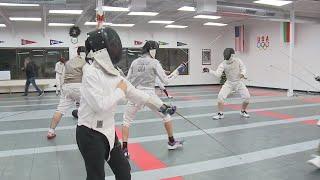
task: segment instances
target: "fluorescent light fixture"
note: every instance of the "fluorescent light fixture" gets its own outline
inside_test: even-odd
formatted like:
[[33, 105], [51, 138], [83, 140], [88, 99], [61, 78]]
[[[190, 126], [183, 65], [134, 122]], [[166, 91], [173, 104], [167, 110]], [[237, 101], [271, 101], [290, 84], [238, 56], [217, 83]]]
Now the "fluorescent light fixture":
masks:
[[170, 24], [174, 22], [174, 21], [160, 20], [152, 20], [147, 23], [150, 23], [163, 24]]
[[220, 23], [208, 22], [203, 25], [210, 26], [225, 26], [228, 24]]
[[164, 27], [167, 28], [178, 28], [181, 29], [186, 28], [189, 26], [175, 25], [168, 25]]
[[136, 24], [112, 24], [109, 26], [118, 27], [132, 27]]
[[[87, 23], [86, 21], [84, 25], [89, 26], [95, 26], [99, 23], [95, 22], [88, 22], [87, 20]], [[104, 23], [102, 24], [106, 26], [113, 24], [111, 23], [106, 22]]]
[[19, 55], [30, 54], [29, 52], [18, 52], [20, 53], [16, 53]]
[[254, 1], [254, 3], [268, 5], [277, 6], [281, 6], [286, 5], [292, 3], [292, 1], [276, 0], [256, 0], [258, 1]]
[[34, 55], [32, 56], [39, 57], [43, 57], [43, 55]]
[[13, 3], [0, 3], [0, 6], [15, 7], [37, 7], [40, 5], [38, 4], [27, 4]]
[[48, 26], [55, 27], [68, 27], [73, 26], [76, 24], [68, 23], [48, 23]]
[[159, 14], [160, 13], [154, 12], [132, 12], [128, 13], [128, 15], [141, 16], [155, 16]]
[[45, 50], [31, 50], [34, 52], [43, 52]]
[[205, 19], [219, 19], [222, 17], [220, 16], [206, 15], [198, 15], [194, 16], [194, 18]]
[[178, 9], [176, 10], [183, 11], [196, 11], [195, 7], [188, 6], [184, 6]]
[[72, 14], [77, 15], [82, 14], [83, 10], [49, 10], [49, 14]]
[[129, 11], [129, 8], [119, 7], [106, 6], [102, 6], [103, 11], [112, 12], [125, 12]]
[[10, 17], [8, 18], [12, 21], [41, 21], [42, 19], [41, 18], [27, 17]]
[[0, 27], [6, 27], [6, 24], [0, 24]]

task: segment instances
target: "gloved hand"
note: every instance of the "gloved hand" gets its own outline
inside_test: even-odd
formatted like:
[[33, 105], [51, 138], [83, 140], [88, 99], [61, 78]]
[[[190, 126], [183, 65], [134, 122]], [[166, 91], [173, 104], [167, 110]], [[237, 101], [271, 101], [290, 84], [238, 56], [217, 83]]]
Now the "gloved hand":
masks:
[[203, 73], [207, 73], [211, 70], [209, 68], [205, 67], [203, 67]]
[[316, 81], [320, 81], [320, 76], [316, 76], [315, 79]]
[[176, 109], [176, 106], [172, 106], [164, 104], [160, 107], [159, 113], [160, 112], [165, 115], [170, 114], [168, 115], [173, 115], [176, 111], [177, 107]]
[[177, 69], [179, 73], [180, 74], [184, 73], [186, 71], [187, 65], [186, 63], [182, 63], [182, 65], [181, 63]]

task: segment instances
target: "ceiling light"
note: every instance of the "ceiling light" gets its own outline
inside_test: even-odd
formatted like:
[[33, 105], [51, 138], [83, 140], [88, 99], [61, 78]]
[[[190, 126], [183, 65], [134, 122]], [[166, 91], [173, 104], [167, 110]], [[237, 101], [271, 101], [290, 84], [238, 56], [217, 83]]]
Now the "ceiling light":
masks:
[[222, 17], [220, 16], [206, 15], [198, 15], [194, 16], [194, 18], [207, 19], [219, 19]]
[[74, 24], [70, 23], [49, 23], [48, 26], [55, 27], [67, 27], [74, 26]]
[[[87, 23], [86, 21], [84, 25], [89, 26], [95, 26], [99, 23], [95, 22], [88, 22], [87, 20]], [[104, 22], [103, 25], [107, 26], [113, 24], [111, 23]]]
[[210, 26], [225, 26], [228, 24], [220, 23], [208, 22], [203, 25]]
[[160, 13], [154, 12], [130, 12], [128, 15], [143, 16], [155, 16], [159, 14]]
[[196, 11], [195, 7], [188, 6], [184, 6], [178, 9], [176, 10], [183, 11]]
[[119, 7], [106, 6], [102, 6], [103, 11], [114, 12], [125, 12], [129, 11], [129, 8]]
[[157, 20], [152, 20], [147, 23], [151, 23], [164, 24], [170, 24], [174, 22], [175, 21], [171, 21]]
[[109, 26], [118, 27], [132, 27], [136, 24], [112, 24]]
[[77, 15], [82, 14], [83, 10], [49, 10], [49, 14], [76, 14]]
[[186, 28], [189, 26], [175, 25], [168, 25], [164, 27], [167, 28], [178, 28], [183, 29], [181, 28]]
[[6, 24], [0, 24], [0, 27], [6, 27]]
[[258, 1], [254, 1], [254, 3], [261, 4], [276, 6], [281, 6], [286, 5], [292, 3], [292, 1], [275, 0], [274, 0], [256, 0]]
[[43, 19], [39, 18], [27, 17], [10, 17], [8, 18], [12, 21], [40, 21]]
[[0, 3], [0, 6], [15, 7], [37, 7], [40, 5], [38, 4], [26, 4], [12, 3]]

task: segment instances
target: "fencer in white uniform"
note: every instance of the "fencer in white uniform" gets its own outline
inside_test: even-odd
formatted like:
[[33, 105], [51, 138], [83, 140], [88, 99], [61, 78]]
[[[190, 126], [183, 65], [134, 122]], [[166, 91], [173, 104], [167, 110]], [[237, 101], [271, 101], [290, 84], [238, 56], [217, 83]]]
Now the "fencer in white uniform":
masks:
[[249, 118], [250, 117], [246, 110], [249, 103], [250, 97], [249, 91], [248, 90], [242, 79], [245, 79], [247, 75], [246, 68], [242, 61], [239, 58], [235, 57], [235, 53], [234, 49], [230, 48], [226, 48], [223, 53], [224, 57], [224, 61], [219, 65], [216, 71], [210, 69], [206, 67], [203, 68], [203, 72], [212, 74], [219, 78], [222, 76], [222, 75], [224, 71], [226, 75], [226, 79], [227, 79], [225, 83], [222, 87], [218, 95], [218, 112], [214, 117], [213, 115], [213, 119], [220, 119], [224, 118], [223, 110], [224, 106], [225, 99], [227, 98], [229, 94], [233, 92], [233, 91], [238, 92], [243, 100], [242, 107], [240, 114], [243, 117]]
[[[167, 76], [159, 61], [155, 59], [156, 51], [159, 47], [158, 43], [154, 41], [147, 41], [143, 47], [143, 55], [137, 59], [133, 61], [129, 69], [127, 76], [128, 81], [132, 83], [136, 88], [143, 91], [153, 97], [159, 98], [158, 97], [155, 92], [155, 81], [157, 77], [164, 84], [168, 84], [170, 80], [176, 77], [180, 74], [186, 69], [186, 65], [182, 64], [169, 76]], [[145, 105], [129, 101], [127, 105], [126, 110], [123, 116], [122, 137], [123, 145], [123, 149], [125, 156], [129, 158], [128, 146], [129, 128], [137, 113]], [[163, 120], [164, 124], [168, 137], [168, 149], [173, 150], [183, 146], [182, 141], [176, 141], [173, 136], [173, 126], [171, 120], [171, 116], [169, 115], [164, 116], [163, 114], [158, 114]]]
[[[314, 155], [314, 157], [306, 162], [314, 166], [319, 169], [320, 169], [320, 155]], [[315, 80], [319, 82], [320, 80], [320, 76], [316, 76], [315, 79]], [[320, 126], [320, 119], [318, 119], [317, 126]], [[319, 142], [318, 149], [318, 153], [320, 153], [320, 144]]]
[[81, 88], [81, 98], [78, 116], [79, 114], [76, 136], [78, 146], [85, 163], [87, 175], [87, 180], [105, 180], [105, 168], [104, 163], [107, 162], [115, 175], [116, 180], [131, 180], [130, 169], [130, 164], [123, 154], [120, 143], [115, 132], [115, 122], [114, 118], [119, 101], [126, 98], [132, 102], [145, 105], [150, 108], [165, 115], [172, 115], [175, 111], [175, 107], [166, 105], [158, 98], [149, 95], [137, 89], [121, 75], [114, 65], [120, 61], [122, 53], [122, 48], [121, 41], [117, 33], [111, 28], [106, 27], [89, 33], [86, 42], [86, 49], [92, 52], [93, 63], [86, 67], [83, 76]]
[[62, 56], [56, 64], [55, 67], [56, 77], [55, 75], [56, 79], [56, 85], [55, 83], [56, 89], [56, 95], [59, 96], [57, 95], [61, 94], [62, 85], [64, 80], [64, 76], [65, 64], [65, 60]]
[[[59, 103], [51, 121], [49, 131], [48, 129], [47, 137], [48, 139], [52, 139], [56, 137], [55, 129], [60, 121], [62, 117], [66, 112], [69, 109], [73, 107], [78, 103], [80, 102], [80, 88], [82, 77], [83, 71], [82, 67], [86, 64], [85, 57], [86, 55], [84, 46], [80, 46], [77, 50], [77, 56], [67, 62], [66, 61], [65, 68], [64, 79], [64, 83], [62, 86], [62, 92], [61, 94]], [[72, 114], [74, 115], [74, 111]]]

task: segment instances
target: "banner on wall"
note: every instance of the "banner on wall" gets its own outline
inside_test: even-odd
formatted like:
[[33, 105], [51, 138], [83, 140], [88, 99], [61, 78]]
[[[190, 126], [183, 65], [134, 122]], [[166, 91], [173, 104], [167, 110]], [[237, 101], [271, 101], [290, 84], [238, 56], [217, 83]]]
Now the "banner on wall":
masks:
[[5, 43], [5, 41], [1, 41], [0, 39], [0, 44], [3, 43]]
[[177, 46], [184, 46], [188, 44], [181, 42], [177, 42]]
[[140, 41], [135, 40], [134, 43], [134, 45], [140, 45], [144, 42]]
[[158, 41], [159, 45], [168, 45], [169, 43], [161, 41]]
[[54, 40], [50, 40], [50, 45], [54, 45], [64, 43], [62, 41]]
[[268, 35], [263, 35], [261, 36], [257, 36], [257, 40], [256, 47], [260, 50], [266, 50], [270, 45], [270, 40]]
[[29, 40], [21, 39], [21, 45], [26, 45], [35, 43], [37, 42]]
[[290, 22], [283, 22], [282, 25], [283, 42], [288, 43], [290, 42]]
[[242, 52], [244, 52], [244, 25], [240, 26], [235, 26], [235, 51]]

